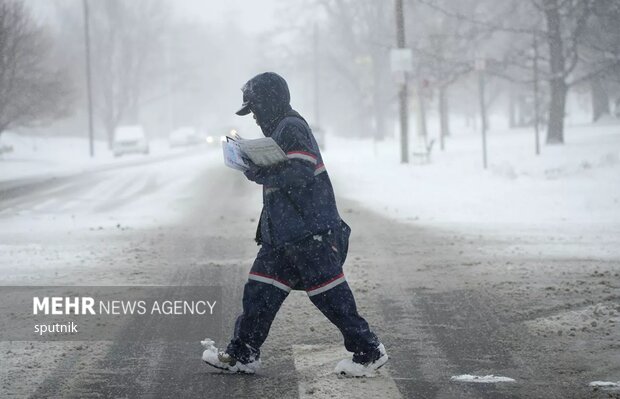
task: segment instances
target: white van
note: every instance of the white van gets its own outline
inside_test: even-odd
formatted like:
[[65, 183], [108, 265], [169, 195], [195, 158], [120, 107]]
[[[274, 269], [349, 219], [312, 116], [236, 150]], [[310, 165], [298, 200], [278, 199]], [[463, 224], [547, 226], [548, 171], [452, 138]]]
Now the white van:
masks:
[[130, 126], [119, 126], [115, 131], [112, 149], [115, 157], [131, 153], [138, 153], [149, 154], [149, 146], [143, 126], [137, 125], [132, 125]]

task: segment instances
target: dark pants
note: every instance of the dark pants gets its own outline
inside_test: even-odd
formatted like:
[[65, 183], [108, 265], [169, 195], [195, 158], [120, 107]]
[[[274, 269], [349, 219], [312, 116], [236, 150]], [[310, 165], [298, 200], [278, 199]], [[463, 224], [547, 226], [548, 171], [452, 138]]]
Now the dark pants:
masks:
[[233, 338], [226, 351], [244, 364], [260, 354], [259, 350], [267, 337], [272, 322], [281, 305], [292, 289], [302, 289], [307, 292], [312, 302], [342, 333], [346, 350], [356, 353], [369, 353], [379, 345], [378, 337], [370, 330], [367, 322], [358, 314], [354, 297], [342, 273], [343, 249], [337, 236], [331, 233], [313, 236], [282, 248], [276, 248], [266, 245], [262, 246], [252, 267], [243, 293], [243, 312], [237, 319]]

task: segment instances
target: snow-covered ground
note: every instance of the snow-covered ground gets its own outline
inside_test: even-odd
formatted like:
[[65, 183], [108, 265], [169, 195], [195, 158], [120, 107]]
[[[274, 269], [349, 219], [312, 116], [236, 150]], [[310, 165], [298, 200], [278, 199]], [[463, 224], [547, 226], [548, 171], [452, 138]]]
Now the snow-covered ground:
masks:
[[[568, 126], [565, 135], [566, 144], [558, 146], [542, 146], [541, 155], [535, 156], [532, 129], [492, 131], [488, 134], [488, 169], [483, 171], [480, 134], [472, 130], [454, 128], [453, 136], [447, 139], [445, 151], [440, 151], [437, 142], [433, 149], [430, 163], [418, 165], [413, 157], [410, 164], [400, 164], [398, 140], [391, 138], [377, 144], [370, 140], [350, 140], [329, 136], [324, 157], [336, 186], [337, 194], [357, 201], [374, 210], [396, 219], [423, 224], [454, 227], [475, 225], [481, 228], [509, 224], [515, 228], [519, 226], [559, 227], [574, 226], [620, 226], [620, 124]], [[118, 165], [169, 155], [187, 149], [171, 150], [165, 141], [152, 142], [152, 156], [135, 155], [115, 159], [102, 142], [96, 142], [96, 158], [90, 159], [86, 140], [74, 138], [33, 138], [4, 133], [1, 144], [13, 146], [13, 152], [4, 155], [0, 162], [0, 181], [27, 177], [70, 174], [105, 165]]]
[[350, 141], [329, 136], [324, 157], [336, 185], [337, 194], [360, 202], [383, 214], [397, 219], [429, 225], [454, 227], [459, 225], [494, 226], [509, 224], [516, 228], [523, 226], [555, 227], [593, 225], [620, 226], [620, 124], [603, 126], [569, 126], [565, 132], [565, 145], [553, 146], [541, 145], [541, 154], [537, 157], [534, 152], [534, 135], [532, 130], [491, 131], [488, 135], [488, 170], [482, 169], [481, 139], [479, 133], [455, 131], [447, 140], [446, 150], [442, 152], [435, 144], [429, 164], [400, 164], [398, 140], [391, 139], [375, 144], [369, 140]]
[[[381, 391], [385, 397], [399, 397], [402, 384], [425, 377], [447, 391], [470, 383], [450, 382], [450, 375], [476, 380], [506, 376], [517, 380], [501, 389], [523, 390], [532, 378], [527, 369], [489, 366], [466, 367], [441, 356], [448, 349], [470, 359], [484, 344], [465, 352], [448, 339], [443, 326], [450, 323], [470, 343], [473, 336], [491, 344], [486, 353], [495, 356], [497, 334], [485, 320], [508, 320], [507, 331], [529, 331], [523, 342], [543, 342], [539, 360], [517, 344], [515, 358], [525, 358], [530, 364], [553, 363], [548, 375], [584, 387], [590, 382], [618, 381], [615, 353], [618, 347], [618, 315], [617, 292], [620, 219], [618, 214], [620, 157], [620, 128], [616, 126], [568, 127], [565, 146], [543, 147], [539, 158], [533, 154], [532, 132], [523, 130], [489, 132], [489, 170], [482, 171], [479, 134], [456, 130], [442, 153], [435, 147], [430, 165], [400, 165], [397, 140], [388, 140], [375, 146], [370, 141], [329, 138], [324, 156], [336, 190], [340, 198], [341, 213], [355, 229], [346, 271], [362, 312], [381, 328], [383, 319], [386, 340], [415, 347], [391, 351], [395, 355], [380, 378], [351, 387], [351, 381], [342, 397], [371, 397]], [[194, 266], [236, 294], [256, 250], [252, 238], [260, 208], [260, 187], [246, 181], [238, 172], [224, 167], [220, 149], [175, 152], [158, 155], [88, 160], [85, 141], [76, 140], [72, 151], [66, 139], [34, 139], [49, 142], [35, 152], [16, 151], [0, 163], [6, 181], [26, 176], [73, 175], [38, 186], [37, 190], [3, 198], [0, 262], [5, 284], [170, 284], [177, 268], [187, 283], [205, 276], [185, 272]], [[301, 397], [331, 397], [344, 382], [329, 373], [342, 354], [316, 337], [338, 338], [335, 331], [308, 302], [305, 294], [297, 293], [284, 306], [265, 349], [274, 361], [268, 367], [281, 363], [279, 348], [295, 342], [292, 349]], [[47, 377], [55, 385], [57, 369], [65, 370], [65, 359], [87, 359], [69, 367], [81, 382], [96, 378], [112, 386], [114, 372], [104, 369], [102, 378], [92, 370], [101, 370], [99, 360], [116, 350], [100, 343], [38, 343], [4, 342], [0, 349], [8, 358], [0, 382], [6, 391], [25, 395], [44, 385]], [[190, 364], [180, 351], [178, 362], [160, 366], [171, 373]], [[573, 354], [587, 373], [573, 377]], [[433, 315], [447, 313], [432, 323], [416, 314]], [[423, 376], [410, 368], [409, 357], [423, 370]], [[385, 308], [382, 297], [390, 297], [396, 305]], [[311, 329], [297, 328], [302, 317]], [[214, 384], [210, 374], [199, 382]], [[555, 373], [558, 363], [563, 374]]]
[[[413, 157], [410, 164], [400, 164], [399, 141], [393, 137], [377, 144], [370, 140], [353, 140], [329, 136], [324, 156], [338, 195], [355, 200], [376, 211], [395, 219], [440, 227], [456, 228], [463, 226], [494, 229], [503, 225], [547, 228], [566, 227], [620, 227], [620, 124], [568, 126], [565, 135], [566, 144], [559, 146], [541, 146], [541, 155], [534, 155], [534, 136], [531, 129], [490, 131], [488, 135], [488, 169], [483, 171], [480, 134], [470, 129], [454, 127], [452, 136], [446, 140], [446, 151], [439, 150], [437, 142], [433, 149], [430, 163], [419, 165]], [[165, 141], [152, 141], [152, 154], [148, 157], [137, 155], [114, 158], [103, 142], [96, 142], [95, 158], [90, 159], [86, 140], [75, 138], [33, 138], [4, 133], [0, 144], [13, 146], [13, 152], [4, 155], [0, 161], [0, 181], [39, 176], [60, 176], [103, 166], [139, 162], [188, 150], [170, 149]]]
[[21, 135], [10, 132], [5, 132], [0, 137], [0, 149], [12, 148], [9, 152], [0, 153], [0, 182], [33, 177], [56, 177], [85, 171], [104, 166], [122, 165], [145, 161], [188, 151], [192, 147], [171, 148], [167, 140], [156, 139], [149, 141], [150, 155], [130, 154], [116, 158], [108, 148], [106, 142], [98, 140], [94, 142], [94, 157], [90, 157], [88, 141], [84, 138], [68, 137], [50, 137]]
[[[63, 181], [43, 192], [44, 198], [37, 197], [30, 199], [19, 198], [5, 201], [5, 207], [0, 210], [0, 216], [4, 217], [4, 225], [11, 228], [16, 232], [44, 233], [65, 228], [69, 230], [119, 228], [137, 228], [165, 222], [172, 222], [176, 216], [184, 213], [183, 204], [191, 194], [188, 188], [203, 169], [220, 161], [214, 152], [204, 152], [174, 160], [174, 167], [170, 167], [170, 163], [165, 161], [145, 165], [139, 164], [119, 170], [103, 170], [89, 177], [89, 185], [82, 181], [70, 180]], [[76, 173], [76, 169], [65, 169], [63, 173]]]

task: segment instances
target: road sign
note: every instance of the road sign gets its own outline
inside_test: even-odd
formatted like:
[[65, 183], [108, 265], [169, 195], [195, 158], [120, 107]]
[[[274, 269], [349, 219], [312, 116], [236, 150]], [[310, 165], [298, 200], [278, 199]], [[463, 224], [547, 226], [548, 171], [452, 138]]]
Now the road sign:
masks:
[[413, 68], [413, 58], [411, 49], [407, 48], [396, 48], [390, 50], [390, 63], [392, 72], [411, 72]]

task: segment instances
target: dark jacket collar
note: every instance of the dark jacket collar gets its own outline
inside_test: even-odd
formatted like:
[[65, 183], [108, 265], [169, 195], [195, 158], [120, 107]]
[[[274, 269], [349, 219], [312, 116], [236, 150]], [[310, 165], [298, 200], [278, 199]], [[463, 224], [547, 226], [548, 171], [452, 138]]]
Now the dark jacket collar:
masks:
[[289, 117], [296, 117], [302, 119], [305, 123], [305, 119], [296, 111], [292, 109], [289, 105], [287, 110], [279, 114], [266, 123], [260, 124], [261, 129], [263, 133], [266, 137], [270, 137], [275, 131], [277, 127], [284, 118]]

